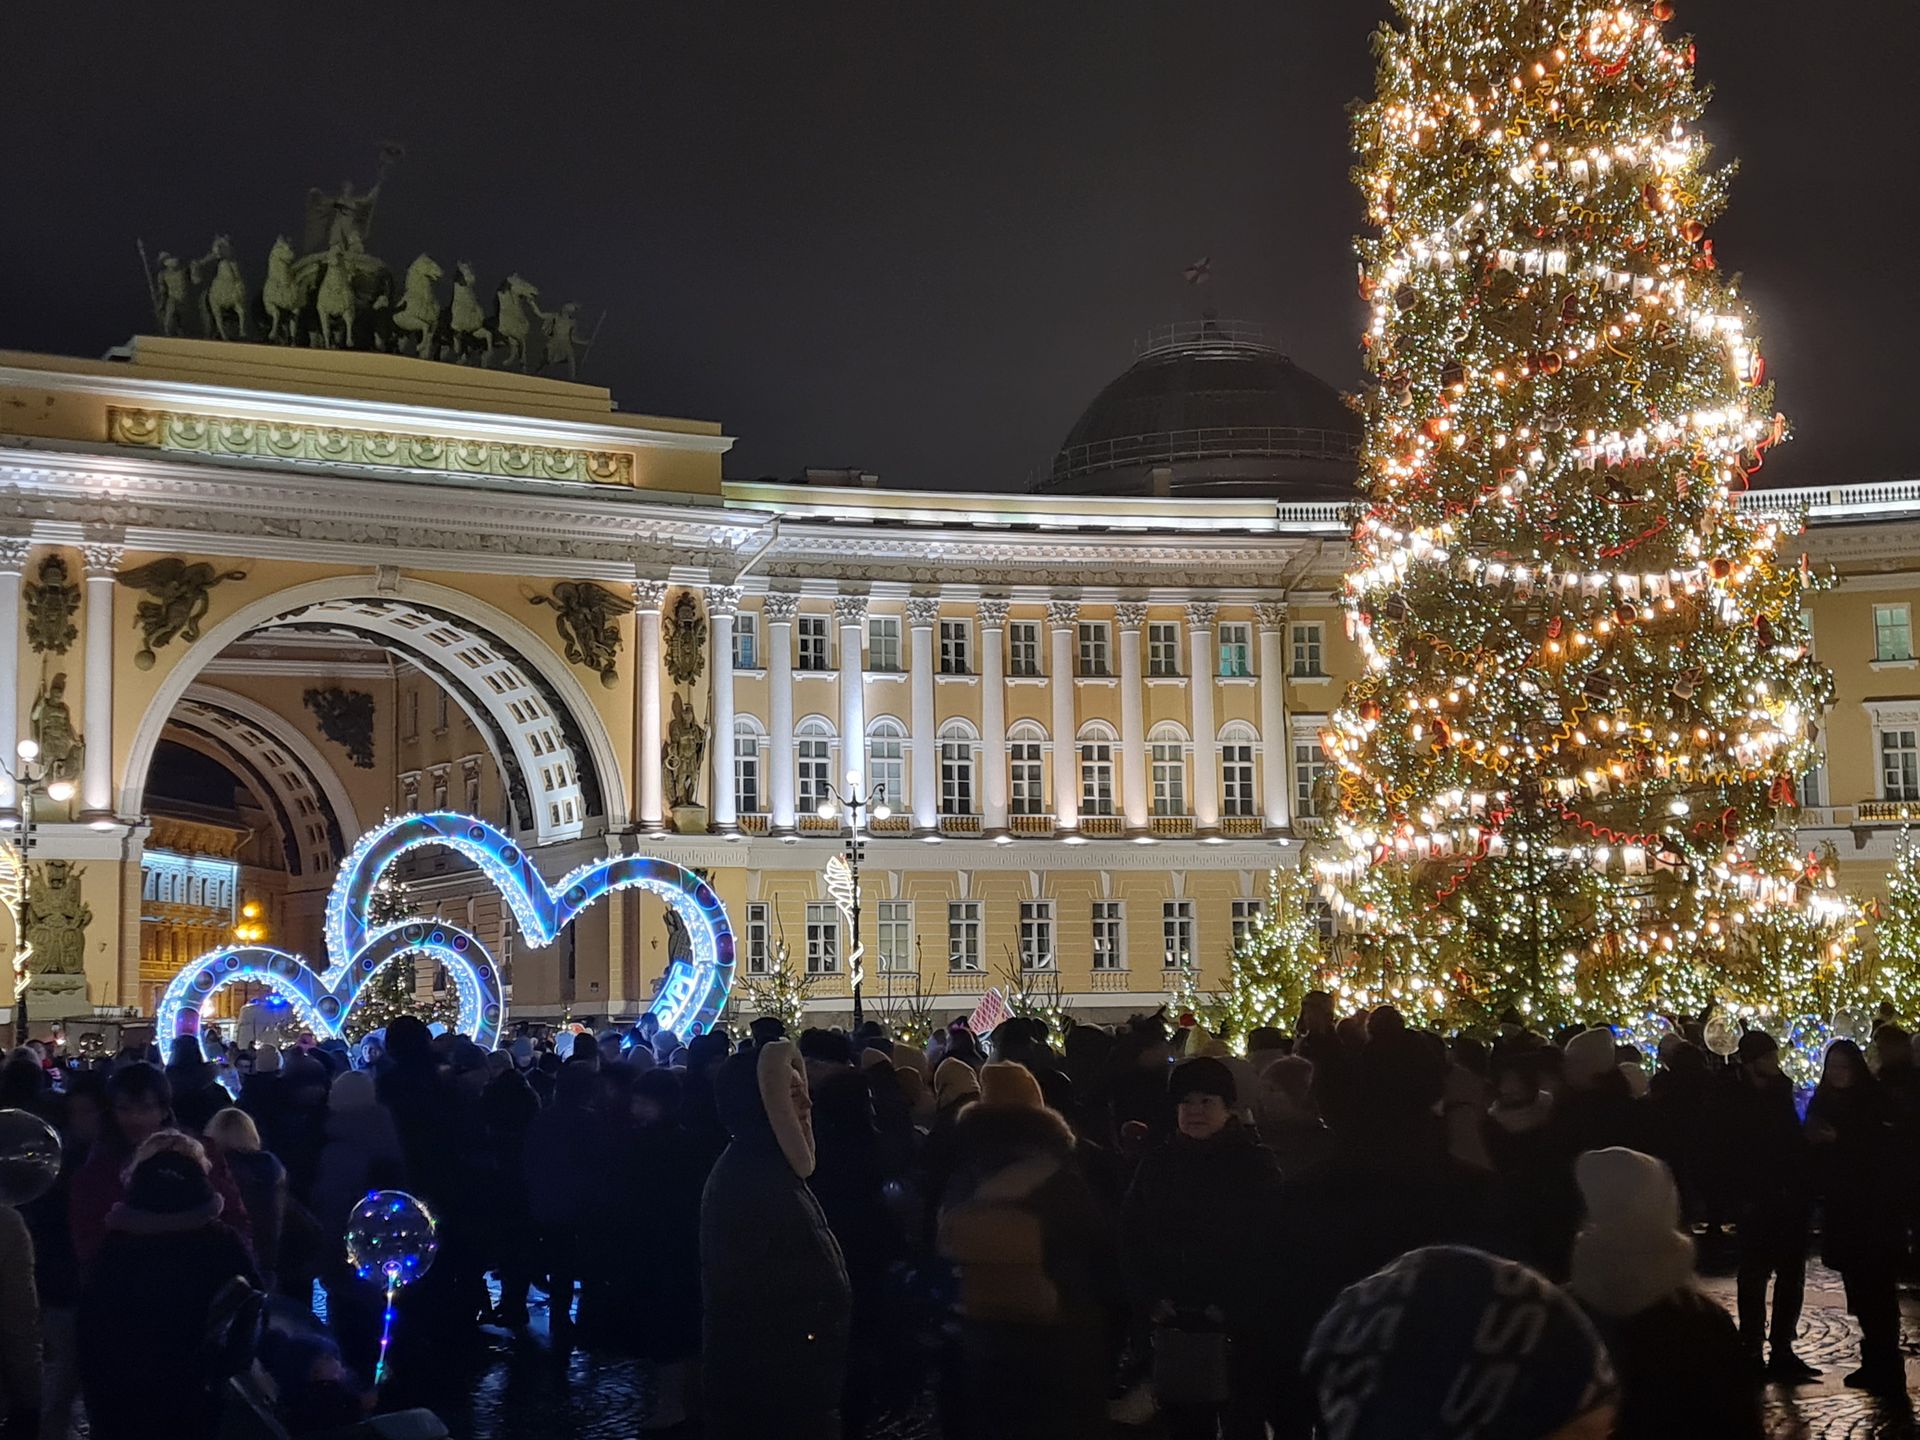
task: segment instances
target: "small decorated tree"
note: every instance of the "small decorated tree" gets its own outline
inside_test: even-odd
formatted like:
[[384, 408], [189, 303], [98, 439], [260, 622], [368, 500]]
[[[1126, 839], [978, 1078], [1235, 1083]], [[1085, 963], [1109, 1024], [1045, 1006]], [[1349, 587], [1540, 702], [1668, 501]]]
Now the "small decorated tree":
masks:
[[765, 1016], [776, 1018], [783, 1022], [789, 1033], [797, 1036], [804, 1025], [805, 1013], [816, 977], [795, 965], [789, 945], [783, 938], [776, 943], [769, 969], [763, 974], [747, 974], [737, 978], [731, 1005], [736, 1015], [746, 1022]]
[[[459, 999], [451, 990], [435, 991], [423, 1000], [417, 993], [418, 975], [414, 957], [405, 953], [386, 962], [370, 978], [348, 1018], [346, 1033], [355, 1042], [373, 1031], [381, 1030], [401, 1015], [415, 1015], [427, 1024], [440, 1023], [453, 1027], [459, 1016]], [[368, 929], [379, 929], [417, 916], [417, 903], [405, 883], [390, 874], [383, 875], [370, 895], [367, 912]]]
[[1230, 958], [1226, 985], [1211, 998], [1204, 1018], [1210, 1029], [1228, 1035], [1235, 1051], [1243, 1050], [1249, 1032], [1263, 1026], [1291, 1026], [1308, 991], [1330, 987], [1332, 976], [1321, 934], [1313, 880], [1297, 869], [1285, 875], [1270, 873], [1266, 906], [1257, 925], [1244, 936]]

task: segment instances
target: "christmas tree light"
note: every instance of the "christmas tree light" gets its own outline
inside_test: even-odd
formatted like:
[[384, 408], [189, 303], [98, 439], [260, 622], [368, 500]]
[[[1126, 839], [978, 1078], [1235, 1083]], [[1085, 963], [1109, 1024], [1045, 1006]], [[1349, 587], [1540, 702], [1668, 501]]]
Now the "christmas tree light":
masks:
[[1370, 997], [1350, 987], [1347, 978], [1330, 960], [1322, 938], [1313, 878], [1303, 870], [1270, 873], [1267, 899], [1258, 921], [1236, 945], [1229, 960], [1226, 984], [1210, 994], [1200, 991], [1191, 966], [1177, 970], [1168, 1005], [1175, 1016], [1193, 1015], [1197, 1022], [1224, 1039], [1235, 1053], [1244, 1053], [1249, 1032], [1265, 1025], [1291, 1030], [1307, 992], [1327, 989], [1344, 1010], [1366, 1005]]

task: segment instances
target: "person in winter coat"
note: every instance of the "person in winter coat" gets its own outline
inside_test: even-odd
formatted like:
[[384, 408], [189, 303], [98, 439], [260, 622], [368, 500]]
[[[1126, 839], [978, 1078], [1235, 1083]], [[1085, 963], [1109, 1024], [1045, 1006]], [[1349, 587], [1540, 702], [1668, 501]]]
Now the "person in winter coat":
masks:
[[[1218, 1334], [1227, 1354], [1229, 1390], [1219, 1403], [1181, 1403], [1175, 1395], [1160, 1393], [1170, 1435], [1212, 1437], [1217, 1423], [1229, 1439], [1264, 1436], [1266, 1417], [1299, 1416], [1299, 1403], [1276, 1407], [1275, 1378], [1297, 1368], [1298, 1352], [1283, 1354], [1282, 1323], [1293, 1308], [1284, 1300], [1286, 1279], [1277, 1242], [1283, 1229], [1284, 1190], [1278, 1161], [1238, 1119], [1234, 1076], [1218, 1060], [1202, 1056], [1174, 1067], [1166, 1084], [1177, 1114], [1177, 1132], [1142, 1158], [1121, 1218], [1124, 1265], [1137, 1312], [1156, 1329], [1156, 1349], [1174, 1343], [1165, 1330]], [[1162, 1359], [1156, 1358], [1156, 1391], [1184, 1377], [1162, 1375]]]
[[288, 1202], [287, 1173], [277, 1158], [262, 1149], [259, 1133], [251, 1117], [243, 1110], [231, 1106], [214, 1113], [205, 1128], [208, 1145], [223, 1158], [235, 1180], [251, 1222], [255, 1266], [268, 1290], [274, 1287]]
[[[1741, 1035], [1738, 1048], [1739, 1066], [1720, 1096], [1718, 1115], [1736, 1209], [1738, 1252], [1738, 1314], [1741, 1337], [1751, 1363], [1758, 1369], [1766, 1339], [1772, 1339], [1768, 1375], [1781, 1383], [1798, 1384], [1819, 1378], [1821, 1372], [1796, 1355], [1793, 1348], [1803, 1305], [1812, 1195], [1809, 1153], [1790, 1080], [1780, 1071], [1777, 1042], [1763, 1031], [1753, 1030]], [[1770, 1277], [1773, 1282], [1772, 1323], [1768, 1328], [1767, 1290]]]
[[26, 1222], [14, 1207], [0, 1203], [0, 1435], [32, 1436], [38, 1428], [42, 1397], [40, 1307], [35, 1284], [34, 1248]]
[[573, 1289], [587, 1261], [586, 1231], [594, 1224], [607, 1197], [602, 1170], [612, 1149], [612, 1131], [595, 1106], [599, 1088], [598, 1075], [588, 1062], [569, 1061], [557, 1079], [554, 1105], [533, 1117], [525, 1140], [523, 1165], [530, 1215], [537, 1235], [548, 1284], [550, 1327], [561, 1331], [572, 1325]]
[[980, 1099], [967, 1107], [954, 1125], [952, 1163], [938, 1214], [938, 1252], [957, 1269], [962, 1323], [960, 1360], [942, 1389], [943, 1423], [956, 1440], [1090, 1439], [1106, 1435], [1105, 1401], [1109, 1377], [1105, 1344], [1113, 1262], [1111, 1230], [1076, 1163], [1074, 1134], [1063, 1117], [1044, 1106], [1039, 1084], [1023, 1066], [996, 1062], [983, 1068]]
[[1491, 1217], [1500, 1251], [1550, 1276], [1565, 1275], [1571, 1234], [1577, 1224], [1578, 1196], [1553, 1123], [1554, 1097], [1540, 1082], [1541, 1051], [1506, 1048], [1491, 1061], [1494, 1096], [1485, 1119], [1486, 1145], [1495, 1168]]
[[1603, 1026], [1581, 1031], [1566, 1042], [1562, 1072], [1563, 1088], [1555, 1100], [1554, 1131], [1567, 1161], [1590, 1150], [1621, 1146], [1647, 1150], [1645, 1111], [1633, 1095], [1616, 1059], [1616, 1042], [1611, 1030]]
[[1738, 1333], [1727, 1312], [1696, 1285], [1694, 1243], [1682, 1230], [1679, 1193], [1668, 1167], [1657, 1158], [1617, 1148], [1586, 1153], [1576, 1161], [1576, 1174], [1587, 1217], [1574, 1243], [1568, 1291], [1584, 1306], [1609, 1349], [1620, 1385], [1614, 1440], [1659, 1440], [1672, 1435], [1722, 1437], [1726, 1440], [1762, 1440], [1759, 1376], [1742, 1350]]
[[335, 1078], [330, 1086], [324, 1133], [309, 1205], [322, 1235], [341, 1237], [352, 1208], [373, 1189], [404, 1188], [407, 1178], [398, 1134], [389, 1112], [377, 1103], [375, 1079], [368, 1071], [348, 1071]]
[[816, 1159], [803, 1063], [794, 1044], [782, 1039], [727, 1060], [715, 1080], [716, 1102], [732, 1138], [708, 1178], [700, 1204], [700, 1249], [707, 1437], [711, 1440], [761, 1440], [772, 1434], [795, 1440], [838, 1440], [852, 1298], [842, 1254], [807, 1183]]
[[528, 1324], [527, 1294], [534, 1273], [536, 1249], [525, 1166], [526, 1138], [542, 1107], [525, 1075], [531, 1068], [531, 1041], [515, 1041], [516, 1046], [524, 1044], [529, 1062], [524, 1068], [515, 1060], [489, 1080], [480, 1100], [493, 1162], [494, 1184], [492, 1195], [492, 1250], [499, 1263], [500, 1297], [494, 1319], [512, 1329]]
[[79, 1318], [82, 1387], [93, 1440], [199, 1439], [214, 1435], [219, 1411], [203, 1355], [214, 1297], [234, 1278], [258, 1284], [251, 1260], [238, 1235], [223, 1220], [224, 1205], [210, 1178], [208, 1158], [197, 1141], [176, 1132], [159, 1132], [142, 1144], [129, 1168], [124, 1197], [112, 1207], [98, 1259], [82, 1289]]
[[1859, 1320], [1862, 1331], [1862, 1366], [1844, 1378], [1847, 1386], [1893, 1397], [1905, 1394], [1904, 1364], [1899, 1346], [1899, 1316], [1896, 1280], [1902, 1242], [1901, 1197], [1897, 1189], [1893, 1110], [1857, 1044], [1844, 1038], [1829, 1045], [1821, 1079], [1808, 1106], [1806, 1128], [1821, 1184], [1823, 1259], [1843, 1277], [1848, 1308]]
[[218, 1082], [216, 1068], [203, 1054], [200, 1040], [193, 1036], [178, 1036], [173, 1042], [165, 1072], [172, 1092], [174, 1114], [179, 1127], [193, 1134], [200, 1134], [214, 1114], [231, 1103], [229, 1092]]

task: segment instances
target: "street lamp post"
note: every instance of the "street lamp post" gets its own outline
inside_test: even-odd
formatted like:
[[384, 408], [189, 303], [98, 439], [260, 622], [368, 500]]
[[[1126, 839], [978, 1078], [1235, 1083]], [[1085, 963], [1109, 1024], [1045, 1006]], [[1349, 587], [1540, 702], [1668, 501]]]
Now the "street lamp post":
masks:
[[0, 761], [0, 768], [13, 783], [18, 799], [18, 812], [0, 812], [0, 848], [4, 848], [13, 873], [10, 888], [13, 947], [11, 975], [16, 1044], [25, 1044], [29, 1040], [28, 993], [31, 979], [30, 948], [27, 938], [28, 863], [36, 832], [35, 799], [42, 794], [58, 805], [71, 801], [77, 789], [73, 780], [64, 776], [50, 777], [40, 759], [40, 745], [31, 738], [18, 741], [15, 769]]
[[848, 770], [844, 792], [828, 784], [828, 798], [820, 803], [817, 813], [824, 819], [833, 819], [844, 811], [848, 824], [844, 849], [850, 892], [846, 907], [852, 931], [849, 964], [852, 983], [853, 1024], [856, 1032], [864, 1020], [863, 999], [864, 968], [862, 964], [860, 866], [864, 856], [863, 820], [886, 820], [892, 812], [884, 802], [885, 784], [880, 785], [863, 792], [858, 788], [861, 778], [859, 770]]

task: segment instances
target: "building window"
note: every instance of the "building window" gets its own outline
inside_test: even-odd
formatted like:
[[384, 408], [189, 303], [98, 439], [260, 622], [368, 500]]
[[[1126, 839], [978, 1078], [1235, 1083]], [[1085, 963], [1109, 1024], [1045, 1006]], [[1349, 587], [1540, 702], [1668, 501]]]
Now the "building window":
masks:
[[1079, 674], [1085, 677], [1107, 677], [1111, 675], [1110, 662], [1109, 625], [1105, 622], [1082, 622], [1077, 625]]
[[1112, 745], [1105, 741], [1083, 742], [1080, 748], [1082, 795], [1081, 814], [1088, 816], [1104, 817], [1114, 815], [1114, 798]]
[[829, 618], [823, 615], [802, 615], [797, 618], [798, 654], [797, 669], [811, 672], [826, 671], [829, 667]]
[[1152, 813], [1158, 817], [1174, 817], [1187, 815], [1185, 792], [1185, 747], [1183, 741], [1161, 738], [1150, 746], [1151, 761]]
[[1337, 925], [1335, 913], [1330, 903], [1323, 898], [1315, 897], [1310, 903], [1315, 922], [1316, 930], [1323, 949], [1329, 949], [1333, 946], [1337, 933]]
[[1258, 899], [1244, 898], [1231, 901], [1232, 946], [1238, 952], [1259, 927], [1264, 904]]
[[1148, 626], [1148, 675], [1155, 677], [1171, 677], [1179, 675], [1179, 625], [1174, 622], [1150, 622]]
[[1044, 775], [1041, 742], [1027, 738], [1009, 744], [1010, 785], [1010, 812], [1015, 815], [1036, 816], [1045, 814]]
[[443, 767], [430, 770], [433, 807], [435, 811], [444, 811], [448, 810], [449, 794], [449, 772]]
[[948, 903], [947, 911], [949, 970], [955, 972], [979, 972], [982, 968], [982, 902], [969, 900]]
[[1326, 673], [1323, 667], [1323, 648], [1324, 628], [1321, 622], [1295, 623], [1291, 627], [1291, 676], [1304, 678], [1323, 677]]
[[420, 719], [420, 698], [418, 689], [408, 691], [406, 709], [407, 721], [404, 739], [413, 740], [418, 738]]
[[894, 974], [914, 972], [912, 906], [910, 900], [879, 901], [876, 942], [879, 972]]
[[1879, 732], [1879, 740], [1882, 780], [1882, 799], [1889, 801], [1920, 801], [1920, 732], [1913, 729], [1884, 729]]
[[940, 777], [941, 781], [940, 814], [947, 816], [966, 816], [974, 814], [973, 801], [973, 746], [970, 739], [947, 738], [942, 740], [940, 748]]
[[1296, 817], [1310, 819], [1320, 816], [1320, 784], [1331, 768], [1317, 737], [1304, 737], [1296, 735], [1293, 742]]
[[830, 738], [815, 721], [811, 733], [803, 734], [796, 741], [796, 773], [797, 783], [796, 804], [800, 815], [811, 815], [832, 798], [829, 792], [832, 775]]
[[896, 673], [902, 671], [902, 620], [895, 616], [870, 616], [868, 624], [868, 669], [873, 672]]
[[1183, 899], [1163, 902], [1163, 966], [1169, 969], [1187, 968], [1194, 965], [1196, 952], [1193, 901]]
[[837, 907], [831, 903], [809, 903], [806, 908], [806, 972], [815, 975], [831, 975], [839, 972], [839, 919]]
[[870, 796], [894, 809], [900, 808], [905, 799], [904, 733], [898, 723], [890, 719], [875, 722], [870, 733], [868, 775]]
[[939, 673], [945, 675], [971, 675], [970, 626], [966, 620], [943, 620], [939, 621]]
[[1098, 971], [1117, 971], [1126, 969], [1123, 930], [1124, 919], [1123, 902], [1112, 900], [1093, 901], [1091, 915], [1093, 970]]
[[1826, 768], [1823, 760], [1802, 773], [1798, 780], [1796, 790], [1798, 805], [1803, 808], [1820, 808], [1826, 805]]
[[1217, 626], [1217, 641], [1219, 656], [1219, 674], [1224, 677], [1249, 677], [1254, 673], [1252, 660], [1253, 646], [1251, 625], [1246, 622], [1223, 622]]
[[443, 688], [437, 688], [435, 692], [435, 734], [444, 734], [449, 727], [449, 699], [447, 691]]
[[1223, 803], [1222, 812], [1225, 816], [1238, 818], [1253, 817], [1259, 813], [1256, 792], [1254, 749], [1252, 744], [1240, 740], [1222, 744], [1220, 765]]
[[481, 811], [481, 795], [482, 787], [481, 778], [477, 766], [471, 770], [463, 770], [463, 783], [466, 813], [477, 817]]
[[759, 616], [751, 613], [742, 613], [736, 616], [732, 637], [733, 665], [736, 670], [751, 670], [759, 667], [758, 626]]
[[761, 766], [759, 738], [750, 728], [736, 727], [734, 743], [734, 773], [736, 809], [740, 814], [757, 814], [761, 808]]
[[1054, 909], [1052, 900], [1021, 901], [1019, 920], [1019, 963], [1022, 971], [1044, 971], [1053, 969], [1055, 960], [1053, 919]]
[[1906, 603], [1874, 604], [1875, 661], [1909, 661], [1913, 659], [1911, 639], [1910, 606]]
[[1013, 621], [1007, 626], [1008, 660], [1008, 675], [1018, 677], [1036, 677], [1041, 675], [1040, 658], [1040, 627], [1037, 621]]
[[746, 905], [746, 966], [748, 974], [765, 975], [771, 970], [771, 906], [764, 902], [753, 902]]

